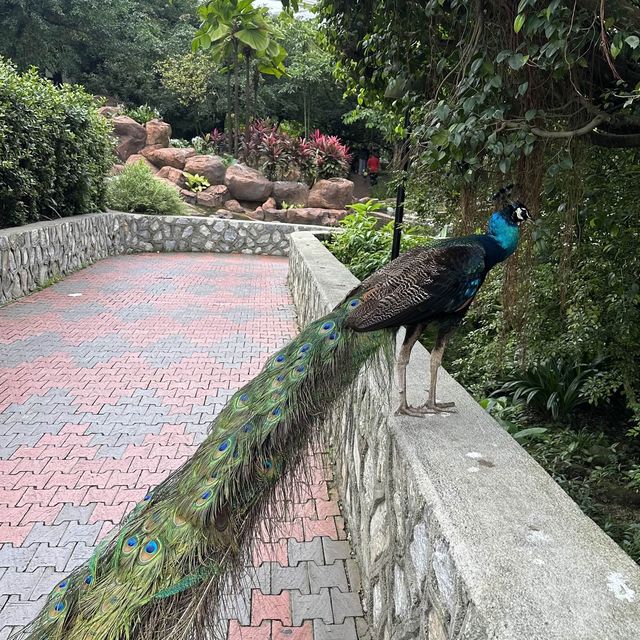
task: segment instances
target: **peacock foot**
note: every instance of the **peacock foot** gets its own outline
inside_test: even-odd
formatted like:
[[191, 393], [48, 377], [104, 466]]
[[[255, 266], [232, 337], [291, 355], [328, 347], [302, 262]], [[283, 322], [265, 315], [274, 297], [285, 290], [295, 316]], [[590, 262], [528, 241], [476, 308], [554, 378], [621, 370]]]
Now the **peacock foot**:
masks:
[[397, 410], [395, 411], [395, 415], [405, 415], [415, 417], [423, 417], [426, 413], [419, 407], [414, 407], [409, 405], [405, 403], [401, 403]]
[[421, 412], [422, 415], [430, 414], [443, 413], [456, 413], [455, 406], [455, 402], [445, 402], [441, 403], [428, 401], [416, 409]]

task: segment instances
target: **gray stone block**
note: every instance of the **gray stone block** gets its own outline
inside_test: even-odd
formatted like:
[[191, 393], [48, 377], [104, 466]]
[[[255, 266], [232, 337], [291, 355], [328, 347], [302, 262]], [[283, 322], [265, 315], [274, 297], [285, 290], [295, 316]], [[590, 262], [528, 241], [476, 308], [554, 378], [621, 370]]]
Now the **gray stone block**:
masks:
[[349, 543], [346, 541], [341, 541], [333, 540], [323, 536], [322, 541], [325, 559], [327, 564], [332, 564], [337, 560], [344, 560], [351, 557], [351, 549]]
[[70, 522], [60, 541], [60, 545], [65, 545], [71, 543], [76, 543], [83, 542], [88, 545], [94, 545], [98, 535], [102, 526], [102, 522], [97, 522], [93, 524], [89, 525], [80, 524], [75, 522]]
[[322, 543], [322, 539], [317, 537], [308, 542], [298, 542], [294, 539], [288, 539], [288, 557], [290, 566], [296, 566], [299, 562], [308, 561], [312, 561], [318, 564], [324, 564], [324, 556]]
[[363, 616], [363, 610], [359, 594], [341, 591], [335, 588], [330, 589], [332, 607], [335, 624], [342, 624], [345, 618]]
[[27, 571], [33, 571], [41, 567], [51, 567], [60, 572], [65, 570], [75, 545], [57, 546], [51, 546], [48, 544], [40, 543], [28, 566]]
[[344, 561], [338, 560], [332, 564], [322, 565], [318, 565], [313, 562], [308, 563], [309, 580], [311, 593], [320, 593], [321, 589], [327, 587], [335, 587], [345, 592], [349, 591], [347, 578], [345, 570]]
[[311, 620], [320, 619], [328, 623], [333, 623], [333, 616], [329, 589], [322, 589], [320, 594], [305, 595], [295, 591], [291, 592], [291, 600], [292, 622], [294, 626], [300, 626], [304, 620]]
[[313, 624], [314, 640], [364, 640], [358, 637], [356, 630], [356, 626], [353, 617], [340, 624], [326, 624], [321, 620], [314, 620]]
[[70, 503], [65, 503], [63, 507], [55, 519], [54, 524], [58, 524], [66, 522], [76, 521], [80, 524], [87, 524], [89, 518], [95, 508], [95, 504], [91, 504], [86, 506], [77, 506]]
[[[306, 562], [300, 562], [297, 566], [287, 567], [282, 567], [277, 563], [271, 563], [271, 593], [275, 595], [280, 594], [282, 590], [297, 590], [304, 594], [310, 594], [309, 575]], [[311, 563], [314, 567], [316, 564]]]

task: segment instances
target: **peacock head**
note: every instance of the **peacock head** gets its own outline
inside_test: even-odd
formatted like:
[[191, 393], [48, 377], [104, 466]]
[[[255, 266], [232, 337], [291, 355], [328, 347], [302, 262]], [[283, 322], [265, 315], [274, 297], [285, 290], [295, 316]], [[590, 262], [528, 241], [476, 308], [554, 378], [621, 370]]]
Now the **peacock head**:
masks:
[[510, 223], [518, 225], [526, 221], [531, 219], [530, 213], [524, 204], [519, 201], [513, 201], [506, 205], [500, 212]]
[[502, 217], [509, 225], [518, 225], [526, 221], [531, 219], [530, 213], [524, 204], [519, 200], [514, 198], [514, 185], [510, 184], [502, 188], [492, 196], [494, 202], [497, 210], [496, 213]]

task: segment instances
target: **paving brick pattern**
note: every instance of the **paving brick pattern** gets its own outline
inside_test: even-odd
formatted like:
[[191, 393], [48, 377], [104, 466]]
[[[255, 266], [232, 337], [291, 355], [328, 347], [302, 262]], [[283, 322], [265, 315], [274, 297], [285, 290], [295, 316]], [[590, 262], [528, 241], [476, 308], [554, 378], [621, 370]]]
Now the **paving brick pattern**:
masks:
[[[285, 285], [287, 259], [259, 256], [207, 254], [143, 254], [106, 259], [36, 294], [0, 309], [0, 640], [30, 620], [41, 607], [52, 585], [90, 556], [95, 546], [146, 493], [188, 458], [206, 435], [208, 425], [235, 390], [258, 372], [267, 357], [295, 333], [294, 311]], [[287, 521], [273, 520], [262, 529], [251, 551], [253, 565], [237, 594], [226, 603], [220, 616], [229, 639], [351, 640], [368, 636], [357, 591], [359, 583], [323, 454], [309, 452], [310, 477], [290, 498]]]

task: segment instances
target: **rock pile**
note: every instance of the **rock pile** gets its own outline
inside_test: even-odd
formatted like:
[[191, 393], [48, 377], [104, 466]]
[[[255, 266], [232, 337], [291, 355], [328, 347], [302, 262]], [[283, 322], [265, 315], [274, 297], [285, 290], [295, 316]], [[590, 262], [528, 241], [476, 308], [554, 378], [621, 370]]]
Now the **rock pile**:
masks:
[[[345, 207], [354, 201], [353, 194], [354, 185], [351, 181], [341, 178], [318, 181], [311, 189], [304, 183], [295, 181], [270, 181], [258, 171], [243, 164], [235, 164], [227, 167], [218, 156], [197, 154], [194, 148], [174, 148], [170, 146], [171, 126], [157, 118], [142, 125], [112, 107], [102, 107], [101, 114], [112, 121], [114, 134], [117, 138], [116, 152], [119, 162], [114, 167], [113, 174], [119, 173], [124, 165], [143, 161], [157, 177], [178, 190], [186, 202], [211, 210], [211, 216], [236, 217], [240, 215], [248, 219], [303, 224], [334, 225], [347, 214]], [[188, 189], [185, 173], [203, 176], [212, 185], [196, 194]]]

